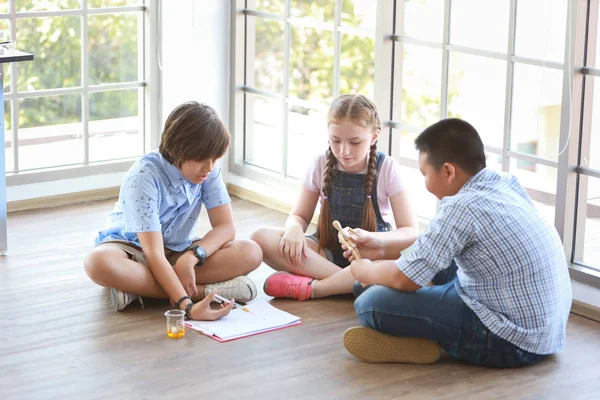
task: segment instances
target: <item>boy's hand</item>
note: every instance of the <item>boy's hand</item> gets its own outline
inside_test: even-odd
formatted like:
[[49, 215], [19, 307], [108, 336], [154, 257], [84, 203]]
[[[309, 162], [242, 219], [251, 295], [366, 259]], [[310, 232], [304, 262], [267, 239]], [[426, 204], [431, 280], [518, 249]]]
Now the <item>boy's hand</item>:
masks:
[[371, 282], [370, 274], [373, 268], [372, 262], [368, 259], [362, 259], [360, 260], [355, 260], [351, 262], [350, 267], [351, 272], [355, 279], [359, 282], [366, 284], [370, 284], [374, 282]]
[[[383, 242], [372, 235], [373, 233], [359, 228], [347, 230], [350, 238], [355, 243], [362, 259], [377, 260], [381, 259], [384, 255]], [[343, 254], [350, 262], [354, 261], [354, 257], [352, 255], [352, 251], [342, 243]]]
[[306, 239], [301, 228], [289, 228], [284, 234], [281, 240], [280, 239], [279, 250], [280, 254], [291, 264], [295, 266], [300, 266], [302, 261], [302, 256], [307, 257], [307, 250]]
[[179, 257], [176, 263], [173, 267], [184, 289], [188, 295], [193, 297], [198, 295], [196, 284], [195, 269], [194, 270], [195, 265], [198, 261], [191, 251], [187, 251]]
[[222, 304], [218, 310], [213, 310], [210, 305], [210, 304], [214, 298], [216, 291], [214, 290], [207, 295], [204, 299], [194, 305], [190, 311], [190, 315], [193, 320], [215, 320], [227, 315], [232, 309], [234, 305], [233, 299], [228, 305]]

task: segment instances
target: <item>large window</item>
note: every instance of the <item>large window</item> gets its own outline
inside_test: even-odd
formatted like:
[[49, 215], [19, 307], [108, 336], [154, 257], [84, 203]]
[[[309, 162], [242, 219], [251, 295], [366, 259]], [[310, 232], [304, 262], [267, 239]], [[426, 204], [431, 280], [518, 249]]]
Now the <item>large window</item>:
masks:
[[573, 223], [573, 231], [574, 237], [572, 249], [573, 262], [586, 267], [591, 267], [600, 274], [600, 89], [600, 37], [599, 6], [597, 1], [588, 1], [587, 9], [576, 23], [582, 23], [585, 28], [581, 28], [580, 36], [577, 45], [575, 59], [575, 65], [585, 65], [574, 84], [573, 95], [577, 96], [573, 106], [574, 107], [572, 128], [570, 140], [578, 142], [577, 152], [573, 151], [572, 156], [565, 164], [576, 163], [577, 179], [573, 185], [577, 194], [574, 210], [576, 217]]
[[[484, 143], [490, 168], [509, 172], [517, 176], [546, 218], [554, 223], [557, 160], [562, 98], [564, 45], [566, 33], [567, 0], [544, 1], [502, 1], [486, 2], [466, 0], [441, 1], [437, 0], [407, 0], [397, 2], [396, 25], [392, 38], [394, 42], [396, 78], [394, 84], [392, 126], [392, 154], [404, 165], [416, 167], [416, 156], [413, 143], [414, 137], [428, 125], [442, 118], [457, 117], [469, 121], [480, 132]], [[417, 213], [425, 218], [435, 215], [435, 203], [418, 182], [419, 176], [413, 172], [415, 181], [410, 184], [417, 187]], [[433, 23], [438, 29], [431, 29]]]
[[297, 178], [314, 152], [326, 149], [325, 113], [331, 99], [341, 93], [362, 93], [375, 98], [386, 128], [379, 147], [400, 161], [419, 216], [428, 220], [435, 215], [438, 203], [425, 189], [412, 140], [427, 126], [443, 118], [456, 117], [472, 122], [483, 138], [489, 168], [515, 174], [545, 218], [557, 227], [571, 261], [600, 271], [600, 120], [599, 95], [600, 63], [598, 33], [597, 1], [539, 0], [400, 0], [390, 1], [326, 0], [308, 2], [291, 0], [238, 0], [234, 21], [233, 100], [234, 156], [231, 160], [233, 172], [266, 182], [282, 182]]
[[[11, 0], [0, 5], [0, 30], [17, 41], [17, 49], [34, 53], [35, 61], [4, 65], [4, 84], [6, 133], [5, 150], [6, 171], [19, 184], [19, 174], [26, 173], [30, 176], [50, 170], [87, 167], [135, 157], [144, 153], [146, 136], [147, 94], [147, 80], [146, 61], [148, 57], [147, 12], [143, 0]], [[70, 177], [67, 171], [62, 178]]]
[[341, 93], [363, 93], [373, 97], [375, 74], [375, 19], [378, 1], [368, 0], [335, 2], [330, 0], [307, 1], [258, 0], [243, 2], [243, 15], [240, 28], [245, 31], [244, 47], [237, 49], [244, 62], [239, 91], [236, 95], [242, 104], [244, 115], [240, 122], [244, 127], [243, 144], [236, 144], [234, 155], [236, 161], [232, 168], [235, 172], [255, 176], [256, 172], [284, 179], [296, 179], [302, 176], [307, 161], [314, 155], [325, 150], [327, 145], [326, 114], [330, 102]]

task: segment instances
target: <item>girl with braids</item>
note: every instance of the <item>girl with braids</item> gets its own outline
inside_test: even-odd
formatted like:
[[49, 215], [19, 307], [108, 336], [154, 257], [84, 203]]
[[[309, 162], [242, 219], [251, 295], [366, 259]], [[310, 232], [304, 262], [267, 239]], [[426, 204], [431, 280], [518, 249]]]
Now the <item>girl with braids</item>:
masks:
[[[341, 247], [337, 240], [337, 234], [332, 225], [332, 220], [338, 220], [342, 226], [354, 228], [357, 234], [351, 236], [357, 245], [362, 257], [373, 260], [388, 259], [397, 259], [401, 251], [411, 245], [417, 237], [416, 219], [411, 210], [407, 194], [399, 174], [399, 167], [395, 161], [376, 149], [381, 127], [376, 105], [364, 95], [342, 95], [332, 103], [328, 115], [329, 150], [315, 159], [304, 178], [300, 195], [286, 221], [285, 230], [264, 227], [254, 232], [251, 238], [261, 246], [265, 263], [278, 271], [265, 280], [264, 290], [267, 295], [279, 298], [292, 298], [303, 300], [339, 294], [351, 293], [355, 279], [347, 267], [352, 260], [351, 251]], [[321, 210], [317, 230], [313, 235], [304, 236], [320, 200]]]

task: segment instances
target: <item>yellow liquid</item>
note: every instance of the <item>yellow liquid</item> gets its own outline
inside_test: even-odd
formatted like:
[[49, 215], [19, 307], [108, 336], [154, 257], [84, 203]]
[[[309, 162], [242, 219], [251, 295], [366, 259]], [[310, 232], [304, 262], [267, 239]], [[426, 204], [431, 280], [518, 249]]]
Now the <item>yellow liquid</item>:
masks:
[[182, 337], [185, 336], [185, 329], [184, 327], [180, 327], [178, 330], [167, 329], [167, 333], [168, 337], [177, 339]]

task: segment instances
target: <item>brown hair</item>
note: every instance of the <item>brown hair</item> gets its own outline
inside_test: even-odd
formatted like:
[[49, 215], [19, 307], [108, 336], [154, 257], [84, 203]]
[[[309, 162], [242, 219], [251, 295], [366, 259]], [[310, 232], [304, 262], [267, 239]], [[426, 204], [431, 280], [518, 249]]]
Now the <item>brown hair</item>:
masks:
[[173, 110], [166, 120], [160, 143], [159, 150], [165, 160], [178, 167], [185, 161], [193, 161], [216, 160], [224, 155], [230, 143], [230, 134], [212, 107], [194, 101], [190, 101], [180, 105]]
[[[328, 115], [328, 126], [333, 123], [337, 124], [345, 121], [349, 121], [366, 128], [370, 128], [374, 131], [381, 129], [381, 124], [376, 106], [371, 100], [362, 95], [341, 95], [331, 104]], [[331, 247], [335, 242], [332, 227], [332, 213], [329, 201], [327, 199], [329, 189], [333, 175], [336, 171], [337, 160], [330, 147], [327, 154], [327, 160], [322, 188], [321, 188], [323, 199], [318, 225], [319, 247]], [[377, 154], [377, 147], [374, 143], [370, 149], [367, 172], [365, 176], [365, 191], [367, 197], [363, 212], [362, 228], [369, 231], [376, 231], [376, 217], [372, 203], [378, 199], [371, 199], [372, 188], [375, 178], [375, 170]]]

